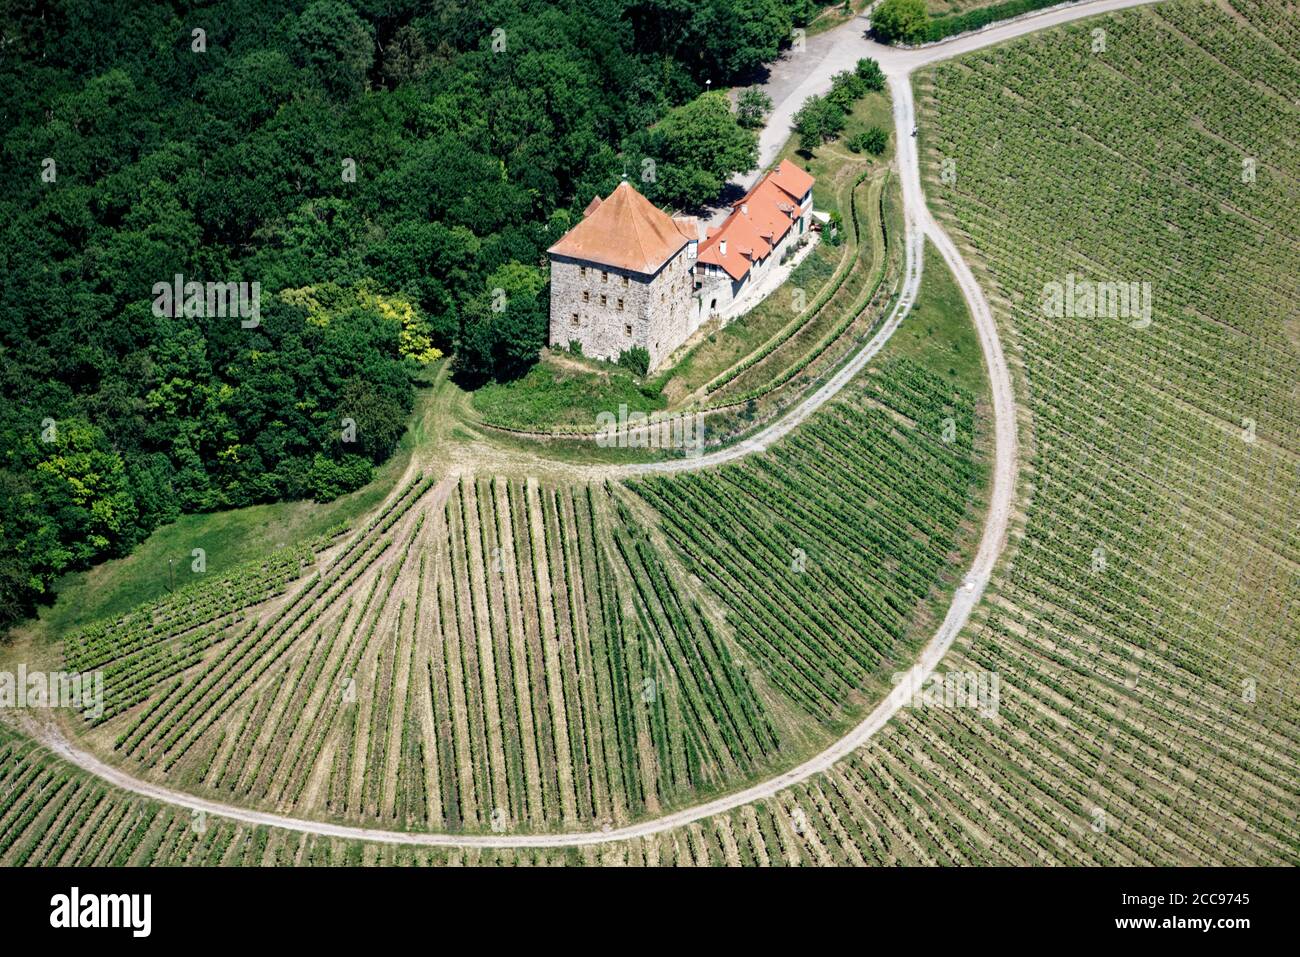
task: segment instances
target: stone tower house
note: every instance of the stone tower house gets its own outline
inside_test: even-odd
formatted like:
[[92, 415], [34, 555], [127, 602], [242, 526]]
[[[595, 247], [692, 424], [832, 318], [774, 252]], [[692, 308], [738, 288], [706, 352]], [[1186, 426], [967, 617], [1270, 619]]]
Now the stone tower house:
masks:
[[557, 347], [580, 343], [583, 355], [616, 361], [622, 352], [638, 345], [648, 351], [651, 370], [659, 366], [692, 332], [699, 321], [695, 310], [693, 266], [698, 244], [695, 221], [669, 217], [624, 181], [606, 199], [594, 198], [585, 211], [583, 219], [549, 249], [551, 277], [549, 343]]
[[706, 320], [719, 315], [725, 322], [744, 312], [773, 290], [773, 270], [802, 244], [811, 227], [813, 176], [786, 159], [760, 179], [719, 226], [704, 230], [694, 218], [671, 217], [658, 209], [624, 180], [606, 199], [594, 198], [584, 212], [583, 219], [549, 249], [551, 275], [549, 344], [561, 347], [580, 345], [583, 355], [616, 361], [622, 352], [637, 346], [647, 349], [651, 369], [657, 368]]

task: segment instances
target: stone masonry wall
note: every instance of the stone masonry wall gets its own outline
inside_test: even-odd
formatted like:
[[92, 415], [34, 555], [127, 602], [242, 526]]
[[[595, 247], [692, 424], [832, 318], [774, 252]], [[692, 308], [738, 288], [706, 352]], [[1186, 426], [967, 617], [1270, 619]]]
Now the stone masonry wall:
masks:
[[550, 345], [565, 347], [576, 340], [585, 356], [616, 361], [621, 352], [634, 346], [644, 347], [650, 355], [652, 370], [687, 336], [690, 319], [692, 282], [685, 248], [652, 276], [560, 256], [551, 256]]
[[693, 293], [693, 279], [691, 268], [694, 262], [684, 249], [663, 267], [651, 285], [647, 316], [647, 349], [650, 355], [650, 367], [655, 370], [692, 332]]

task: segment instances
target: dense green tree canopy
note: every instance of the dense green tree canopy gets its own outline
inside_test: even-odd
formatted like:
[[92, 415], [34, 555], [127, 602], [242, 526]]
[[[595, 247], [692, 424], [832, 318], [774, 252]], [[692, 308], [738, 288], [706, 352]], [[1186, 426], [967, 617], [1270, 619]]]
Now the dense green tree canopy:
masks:
[[[399, 440], [412, 400], [412, 380], [434, 348], [453, 354], [468, 379], [513, 376], [527, 368], [546, 336], [545, 251], [592, 197], [615, 186], [633, 148], [663, 147], [660, 165], [680, 164], [679, 197], [698, 199], [748, 159], [747, 135], [703, 90], [739, 81], [773, 56], [811, 9], [807, 0], [338, 0], [155, 2], [136, 0], [17, 0], [5, 6], [0, 86], [6, 121], [0, 144], [0, 456], [0, 628], [24, 615], [62, 572], [123, 551], [176, 514], [299, 496], [332, 497], [363, 482]], [[169, 313], [155, 309], [153, 288], [178, 276], [199, 283], [259, 283], [261, 317], [250, 327], [235, 315]], [[340, 441], [343, 417], [356, 421], [357, 442]]]

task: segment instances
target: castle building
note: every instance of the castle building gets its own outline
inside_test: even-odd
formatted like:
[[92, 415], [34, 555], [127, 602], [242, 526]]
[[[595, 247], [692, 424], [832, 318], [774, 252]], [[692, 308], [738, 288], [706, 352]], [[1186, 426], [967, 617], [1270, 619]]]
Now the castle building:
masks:
[[551, 270], [550, 345], [570, 348], [579, 344], [584, 355], [612, 360], [633, 346], [647, 349], [651, 370], [659, 367], [708, 317], [753, 305], [749, 291], [762, 288], [764, 278], [811, 227], [813, 177], [787, 160], [764, 176], [718, 227], [705, 230], [695, 218], [668, 216], [624, 181], [606, 199], [593, 198], [580, 221], [548, 250]]

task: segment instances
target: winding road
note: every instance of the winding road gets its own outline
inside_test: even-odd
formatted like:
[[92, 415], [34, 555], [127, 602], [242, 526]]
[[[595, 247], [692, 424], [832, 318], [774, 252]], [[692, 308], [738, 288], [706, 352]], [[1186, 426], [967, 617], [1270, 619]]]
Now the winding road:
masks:
[[921, 685], [941, 661], [979, 601], [1006, 543], [1018, 463], [1015, 396], [992, 311], [969, 266], [926, 206], [913, 130], [916, 123], [910, 76], [916, 68], [1070, 21], [1147, 3], [1154, 0], [1095, 0], [1033, 14], [931, 46], [908, 50], [883, 47], [864, 36], [865, 21], [859, 17], [833, 30], [835, 37], [820, 60], [807, 64], [807, 78], [776, 104], [760, 139], [760, 166], [770, 165], [788, 136], [791, 118], [807, 96], [826, 91], [833, 73], [853, 67], [861, 56], [877, 59], [886, 75], [893, 101], [897, 156], [906, 220], [906, 260], [903, 287], [886, 321], [845, 367], [784, 417], [743, 442], [699, 457], [603, 469], [605, 475], [689, 470], [715, 465], [762, 450], [791, 431], [840, 391], [880, 350], [909, 313], [920, 285], [924, 244], [928, 238], [953, 273], [973, 317], [989, 377], [994, 418], [994, 457], [988, 513], [976, 555], [940, 626], [926, 644], [906, 678], [854, 728], [816, 756], [770, 779], [699, 805], [628, 826], [597, 831], [530, 834], [448, 834], [383, 830], [296, 818], [215, 802], [142, 780], [103, 761], [69, 741], [52, 721], [27, 729], [56, 754], [117, 788], [182, 808], [243, 822], [326, 836], [381, 843], [452, 847], [539, 848], [592, 845], [644, 837], [675, 828], [772, 796], [827, 769], [869, 741], [908, 700], [911, 689]]

